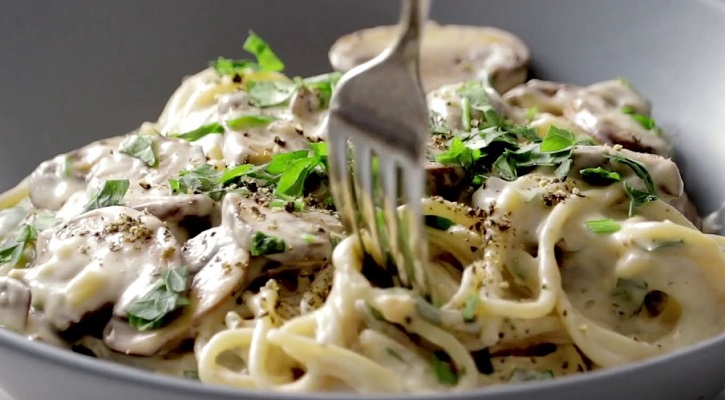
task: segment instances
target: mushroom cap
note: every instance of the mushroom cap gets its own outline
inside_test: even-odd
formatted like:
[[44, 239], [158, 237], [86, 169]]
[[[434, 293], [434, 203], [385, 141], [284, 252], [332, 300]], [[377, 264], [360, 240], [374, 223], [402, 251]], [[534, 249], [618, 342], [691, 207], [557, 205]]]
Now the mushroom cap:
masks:
[[[529, 49], [523, 41], [511, 33], [497, 28], [460, 25], [441, 25], [430, 21], [425, 27], [421, 52], [421, 77], [425, 91], [429, 91], [446, 84], [482, 79], [487, 75], [491, 75], [496, 89], [502, 93], [525, 81], [529, 57]], [[344, 72], [375, 57], [391, 44], [398, 33], [399, 26], [381, 26], [358, 31], [339, 38], [330, 49], [329, 59], [334, 69]]]

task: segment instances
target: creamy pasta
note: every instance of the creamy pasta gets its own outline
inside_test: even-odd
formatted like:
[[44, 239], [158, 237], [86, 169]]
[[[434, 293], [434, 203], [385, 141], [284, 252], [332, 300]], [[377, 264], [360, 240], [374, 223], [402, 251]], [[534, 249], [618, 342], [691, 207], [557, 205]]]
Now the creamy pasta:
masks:
[[[0, 197], [0, 325], [36, 341], [50, 343], [86, 355], [212, 384], [284, 392], [408, 393], [469, 390], [490, 385], [551, 379], [639, 361], [702, 341], [725, 331], [725, 238], [701, 232], [701, 220], [688, 198], [666, 136], [650, 117], [650, 103], [624, 80], [605, 81], [586, 87], [524, 78], [529, 51], [515, 35], [491, 28], [430, 25], [424, 40], [422, 80], [427, 87], [431, 121], [426, 170], [429, 197], [422, 198], [430, 257], [425, 271], [434, 288], [426, 298], [403, 286], [391, 266], [362, 252], [368, 233], [343, 231], [328, 188], [325, 138], [318, 132], [341, 72], [371, 58], [396, 31], [384, 26], [341, 38], [331, 51], [332, 65], [340, 71], [308, 78], [288, 78], [283, 64], [260, 37], [251, 32], [244, 47], [256, 60], [215, 59], [209, 68], [185, 79], [169, 100], [158, 121], [146, 123], [128, 135], [102, 140], [42, 163], [28, 178]], [[458, 37], [469, 52], [440, 45]]]

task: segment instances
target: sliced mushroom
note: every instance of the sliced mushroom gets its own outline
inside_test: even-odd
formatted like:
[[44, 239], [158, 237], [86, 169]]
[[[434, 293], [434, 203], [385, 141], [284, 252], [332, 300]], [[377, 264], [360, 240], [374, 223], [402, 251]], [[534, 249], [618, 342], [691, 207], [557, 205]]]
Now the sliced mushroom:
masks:
[[[104, 341], [109, 348], [128, 354], [148, 356], [173, 350], [185, 339], [192, 337], [202, 321], [208, 319], [210, 313], [223, 312], [234, 300], [250, 279], [248, 271], [249, 263], [249, 254], [238, 246], [230, 232], [220, 226], [206, 231], [185, 243], [183, 250], [184, 265], [188, 267], [193, 277], [188, 295], [190, 303], [184, 310], [182, 314], [163, 327], [149, 331], [140, 331], [128, 324], [123, 310], [128, 305], [128, 301], [121, 301], [116, 305], [117, 313], [104, 330]], [[144, 289], [135, 291], [151, 290], [153, 282], [146, 282]], [[134, 298], [126, 297], [130, 301]]]
[[[502, 93], [525, 81], [529, 56], [529, 51], [525, 43], [513, 34], [496, 28], [458, 25], [441, 25], [431, 22], [425, 26], [421, 52], [421, 77], [425, 90], [429, 91], [446, 84], [482, 79], [491, 74], [495, 88]], [[335, 70], [346, 71], [371, 59], [379, 54], [392, 43], [399, 30], [398, 26], [381, 26], [355, 32], [339, 38], [332, 47], [329, 53], [330, 62]]]
[[0, 324], [3, 328], [18, 332], [22, 332], [26, 325], [30, 308], [31, 294], [29, 286], [15, 279], [7, 277], [0, 277]]
[[511, 105], [520, 109], [535, 109], [538, 113], [533, 120], [532, 125], [541, 125], [539, 119], [554, 116], [565, 118], [600, 144], [619, 144], [628, 149], [641, 152], [651, 153], [667, 156], [671, 149], [666, 139], [660, 136], [659, 131], [646, 128], [631, 116], [624, 112], [625, 107], [648, 118], [650, 114], [650, 107], [648, 101], [628, 85], [618, 80], [605, 81], [585, 87], [536, 80], [532, 80], [515, 88], [504, 95], [504, 99]]
[[[696, 226], [700, 226], [701, 222], [694, 205], [690, 202], [684, 190], [684, 186], [678, 166], [670, 159], [658, 155], [638, 152], [622, 149], [618, 153], [645, 166], [654, 181], [658, 197], [672, 206], [680, 212]], [[578, 171], [585, 168], [610, 165], [606, 168], [613, 170], [620, 170], [628, 175], [632, 175], [626, 167], [606, 159], [606, 154], [613, 152], [601, 146], [578, 146], [573, 153], [571, 171]]]
[[85, 213], [52, 230], [43, 231], [49, 238], [37, 242], [38, 263], [29, 269], [14, 269], [9, 275], [31, 286], [33, 306], [43, 311], [48, 322], [59, 331], [63, 331], [80, 322], [87, 316], [109, 305], [122, 305], [144, 293], [149, 283], [155, 280], [157, 274], [163, 269], [180, 267], [182, 264], [179, 245], [171, 233], [158, 218], [124, 207], [108, 207]]
[[178, 241], [183, 242], [210, 228], [220, 224], [220, 206], [206, 194], [190, 194], [188, 195], [170, 195], [154, 197], [140, 197], [130, 198], [124, 201], [126, 206], [148, 213], [165, 222]]
[[307, 210], [290, 212], [280, 209], [275, 209], [256, 203], [253, 199], [234, 194], [226, 195], [223, 202], [222, 217], [222, 225], [232, 233], [239, 246], [252, 254], [252, 239], [255, 234], [259, 233], [283, 240], [285, 245], [283, 251], [271, 254], [263, 255], [266, 259], [280, 263], [287, 267], [320, 266], [328, 262], [332, 252], [332, 245], [331, 238], [336, 234], [342, 234], [343, 230], [342, 225], [339, 220], [328, 212], [317, 210]]
[[450, 200], [457, 200], [465, 183], [465, 172], [461, 166], [448, 166], [433, 162], [426, 163], [426, 171], [427, 179], [426, 181], [427, 193], [432, 196], [440, 196]]
[[79, 149], [44, 162], [39, 165], [29, 178], [30, 197], [33, 204], [38, 208], [50, 210], [59, 210], [70, 196], [77, 192], [85, 190], [86, 186], [85, 178], [91, 168], [97, 164], [100, 160], [109, 155], [120, 142], [121, 138], [113, 138], [95, 142]]

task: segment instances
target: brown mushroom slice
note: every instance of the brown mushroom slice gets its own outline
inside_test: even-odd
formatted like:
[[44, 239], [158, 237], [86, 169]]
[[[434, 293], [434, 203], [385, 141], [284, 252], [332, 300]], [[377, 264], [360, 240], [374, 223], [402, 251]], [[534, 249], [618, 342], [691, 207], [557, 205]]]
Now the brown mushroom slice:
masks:
[[[684, 186], [678, 166], [670, 159], [654, 154], [643, 153], [622, 149], [618, 153], [643, 165], [649, 172], [654, 182], [658, 197], [673, 207], [682, 214], [696, 226], [700, 226], [701, 222], [694, 205], [690, 202], [684, 190]], [[573, 151], [571, 171], [578, 171], [585, 168], [602, 166], [610, 162], [606, 158], [606, 154], [613, 152], [601, 146], [579, 146]]]
[[242, 249], [254, 255], [252, 240], [256, 233], [284, 241], [284, 250], [263, 255], [266, 259], [277, 262], [285, 266], [292, 266], [296, 267], [324, 265], [328, 262], [332, 252], [332, 246], [331, 238], [336, 234], [342, 234], [343, 230], [342, 225], [338, 219], [326, 211], [310, 209], [290, 212], [280, 209], [272, 208], [258, 203], [253, 199], [236, 194], [229, 194], [224, 199], [222, 209], [222, 226], [233, 234], [235, 240]]
[[41, 209], [54, 210], [60, 209], [73, 193], [85, 190], [86, 186], [85, 178], [89, 171], [100, 160], [109, 155], [120, 142], [122, 138], [118, 137], [95, 142], [74, 151], [53, 158], [40, 164], [30, 176], [28, 183], [30, 198], [34, 206]]
[[[525, 81], [529, 59], [529, 50], [523, 41], [511, 33], [496, 28], [458, 25], [440, 25], [430, 21], [425, 27], [421, 51], [421, 77], [425, 91], [429, 91], [446, 84], [482, 79], [488, 75], [492, 75], [494, 87], [501, 93]], [[344, 72], [371, 59], [379, 54], [392, 43], [399, 30], [398, 26], [380, 26], [355, 32], [339, 38], [332, 47], [329, 53], [329, 59], [334, 69]]]
[[576, 126], [578, 130], [588, 135], [601, 144], [619, 144], [628, 149], [641, 152], [651, 153], [667, 156], [670, 151], [669, 142], [656, 130], [651, 130], [623, 111], [629, 109], [638, 114], [649, 117], [650, 109], [648, 101], [628, 85], [620, 80], [613, 80], [596, 83], [587, 87], [536, 80], [532, 80], [515, 88], [504, 95], [504, 99], [512, 106], [520, 110], [533, 109], [537, 112], [531, 124], [537, 126], [542, 125], [541, 118], [550, 119], [549, 115], [564, 118]]
[[31, 294], [29, 286], [15, 279], [7, 277], [0, 277], [0, 327], [14, 331], [21, 332], [25, 329], [27, 322], [31, 299]]
[[104, 334], [104, 341], [109, 348], [128, 354], [148, 356], [173, 350], [185, 339], [193, 337], [195, 331], [211, 313], [226, 310], [225, 305], [234, 301], [236, 294], [247, 285], [247, 271], [249, 264], [249, 254], [238, 246], [230, 233], [220, 226], [206, 231], [186, 242], [183, 248], [184, 265], [188, 267], [193, 276], [188, 294], [189, 304], [182, 314], [165, 326], [149, 331], [140, 331], [128, 324], [124, 310], [139, 293], [145, 293], [153, 288], [154, 282], [148, 282], [132, 296], [126, 296], [116, 304], [113, 318], [106, 327]]
[[427, 193], [431, 196], [440, 196], [453, 201], [457, 201], [465, 184], [465, 171], [460, 165], [443, 165], [432, 161], [426, 163], [425, 167], [426, 173], [426, 183]]
[[47, 231], [47, 238], [39, 239], [36, 246], [40, 261], [28, 269], [15, 269], [8, 275], [30, 285], [33, 305], [43, 312], [48, 322], [57, 330], [64, 331], [100, 309], [119, 302], [123, 296], [132, 296], [135, 288], [142, 290], [145, 284], [154, 279], [156, 274], [163, 269], [181, 267], [180, 247], [170, 232], [159, 219], [126, 207], [109, 207], [92, 211], [71, 219], [66, 223]]
[[146, 212], [165, 222], [178, 241], [183, 242], [210, 228], [220, 225], [220, 206], [206, 194], [183, 194], [181, 195], [147, 196], [124, 198], [125, 205], [140, 211]]

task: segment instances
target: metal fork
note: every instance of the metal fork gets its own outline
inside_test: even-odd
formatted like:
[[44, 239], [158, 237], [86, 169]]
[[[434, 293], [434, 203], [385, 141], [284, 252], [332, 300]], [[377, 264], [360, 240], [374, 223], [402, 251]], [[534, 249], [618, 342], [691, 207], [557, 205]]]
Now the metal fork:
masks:
[[[358, 233], [362, 228], [370, 237], [363, 249], [379, 263], [387, 267], [394, 263], [396, 283], [412, 289], [422, 296], [429, 296], [428, 279], [425, 266], [427, 262], [427, 243], [424, 237], [424, 223], [421, 206], [425, 180], [424, 164], [429, 121], [426, 101], [419, 77], [419, 48], [429, 4], [429, 0], [402, 0], [399, 36], [393, 44], [377, 57], [352, 69], [342, 77], [331, 100], [330, 111], [322, 127], [326, 131], [329, 148], [329, 170], [335, 203], [349, 232]], [[396, 212], [400, 195], [407, 204], [403, 213]], [[377, 171], [373, 171], [377, 162]]]

